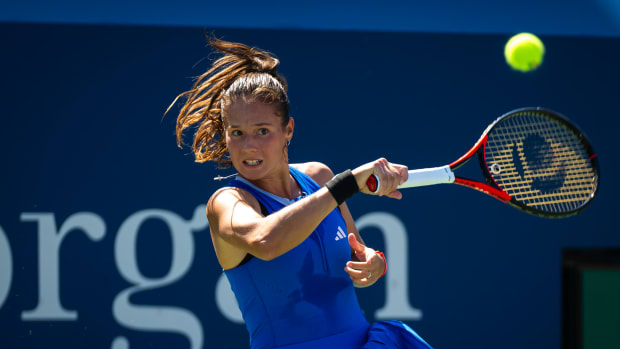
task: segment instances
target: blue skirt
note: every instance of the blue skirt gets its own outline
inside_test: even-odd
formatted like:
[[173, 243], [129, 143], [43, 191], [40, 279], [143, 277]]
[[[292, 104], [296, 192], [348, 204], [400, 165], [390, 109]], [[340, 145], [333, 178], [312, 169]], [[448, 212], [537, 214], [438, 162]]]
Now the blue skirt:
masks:
[[410, 348], [419, 349], [432, 349], [432, 347], [421, 338], [415, 331], [405, 324], [399, 321], [379, 321], [372, 324], [368, 332], [368, 339], [361, 349], [406, 349]]
[[415, 331], [405, 324], [399, 321], [380, 321], [373, 323], [369, 328], [368, 324], [342, 333], [305, 342], [278, 347], [273, 349], [377, 349], [433, 349]]

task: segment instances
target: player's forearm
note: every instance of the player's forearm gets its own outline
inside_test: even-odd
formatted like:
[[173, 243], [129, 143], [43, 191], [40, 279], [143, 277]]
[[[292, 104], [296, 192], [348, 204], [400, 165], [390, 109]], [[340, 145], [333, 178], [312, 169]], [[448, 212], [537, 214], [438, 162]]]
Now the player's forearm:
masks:
[[250, 227], [251, 235], [249, 251], [259, 258], [269, 260], [277, 257], [287, 252], [302, 243], [316, 228], [325, 217], [341, 203], [359, 190], [360, 185], [364, 185], [365, 181], [373, 170], [373, 163], [361, 166], [350, 172], [345, 172], [332, 178], [325, 186], [313, 194], [268, 216], [252, 222]]
[[253, 251], [257, 257], [267, 260], [275, 258], [287, 252], [302, 243], [316, 228], [325, 217], [338, 206], [330, 192], [326, 188], [322, 188], [313, 194], [276, 212], [253, 223], [254, 236], [252, 246]]

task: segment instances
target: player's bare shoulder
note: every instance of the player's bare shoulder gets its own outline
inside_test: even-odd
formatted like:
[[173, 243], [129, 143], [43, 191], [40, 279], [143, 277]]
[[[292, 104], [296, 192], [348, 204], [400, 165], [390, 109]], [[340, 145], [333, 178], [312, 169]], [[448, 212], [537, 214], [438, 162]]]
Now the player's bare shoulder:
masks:
[[242, 189], [235, 187], [223, 187], [214, 192], [208, 201], [206, 211], [207, 217], [211, 224], [222, 211], [235, 205], [239, 201], [245, 202], [260, 212], [260, 205], [254, 196]]
[[311, 177], [315, 182], [321, 186], [328, 182], [334, 175], [330, 168], [326, 165], [322, 163], [318, 162], [305, 162], [307, 163], [291, 164], [291, 166]]

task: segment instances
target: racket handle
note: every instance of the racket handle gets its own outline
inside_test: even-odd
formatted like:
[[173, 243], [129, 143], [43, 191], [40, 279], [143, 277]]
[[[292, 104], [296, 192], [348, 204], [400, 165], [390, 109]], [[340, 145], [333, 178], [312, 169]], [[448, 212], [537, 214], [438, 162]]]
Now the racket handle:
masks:
[[[455, 178], [454, 174], [449, 165], [446, 166], [431, 168], [412, 170], [408, 171], [408, 180], [398, 186], [399, 189], [404, 188], [433, 185], [447, 183], [454, 183]], [[367, 187], [372, 193], [377, 192], [380, 188], [380, 182], [377, 176], [373, 174], [367, 179]]]

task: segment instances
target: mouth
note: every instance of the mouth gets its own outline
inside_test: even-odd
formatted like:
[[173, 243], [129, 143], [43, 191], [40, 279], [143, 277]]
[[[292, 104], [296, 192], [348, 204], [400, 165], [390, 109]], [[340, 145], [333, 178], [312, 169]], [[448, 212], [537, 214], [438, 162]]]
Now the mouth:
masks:
[[262, 162], [262, 160], [244, 160], [243, 163], [248, 166], [252, 167], [259, 166]]

